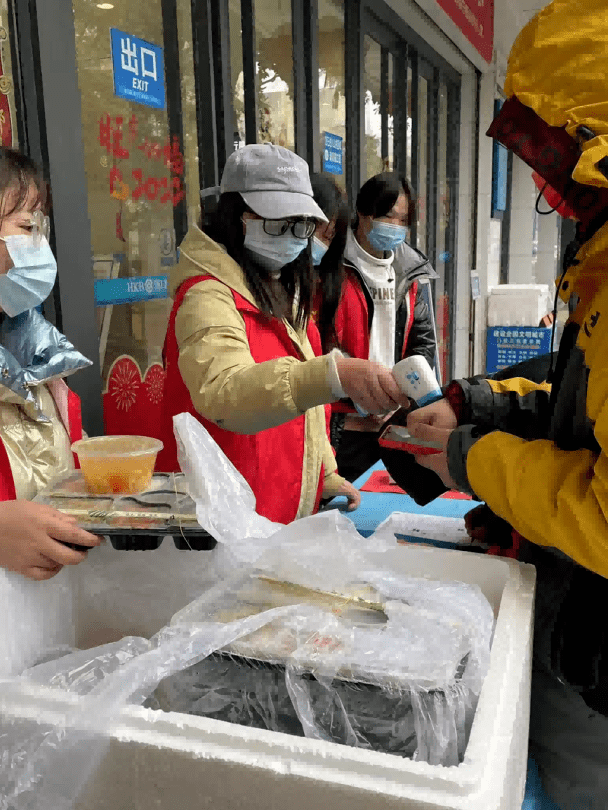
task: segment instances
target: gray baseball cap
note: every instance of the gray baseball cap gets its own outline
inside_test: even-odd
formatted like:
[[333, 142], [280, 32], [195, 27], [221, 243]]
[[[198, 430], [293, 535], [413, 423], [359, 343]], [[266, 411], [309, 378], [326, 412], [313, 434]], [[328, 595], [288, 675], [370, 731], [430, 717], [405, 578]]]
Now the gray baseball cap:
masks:
[[279, 219], [295, 217], [310, 217], [324, 222], [328, 221], [322, 210], [315, 202], [309, 176], [309, 170], [307, 162], [288, 149], [270, 144], [251, 144], [236, 150], [228, 157], [223, 173], [220, 189], [221, 193], [232, 192], [239, 192], [250, 209], [259, 216], [269, 219]]

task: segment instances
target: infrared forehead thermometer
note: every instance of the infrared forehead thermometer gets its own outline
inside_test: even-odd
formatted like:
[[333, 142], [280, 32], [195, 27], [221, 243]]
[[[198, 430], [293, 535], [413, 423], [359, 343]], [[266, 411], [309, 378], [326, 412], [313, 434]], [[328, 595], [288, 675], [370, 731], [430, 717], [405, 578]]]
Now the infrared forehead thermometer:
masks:
[[442, 398], [443, 394], [434, 373], [426, 359], [419, 354], [402, 360], [395, 365], [392, 371], [394, 377], [401, 391], [416, 402], [419, 407], [423, 407]]
[[[392, 373], [401, 391], [414, 401], [420, 408], [437, 401], [443, 397], [441, 389], [433, 371], [424, 357], [420, 356], [412, 356], [401, 361], [394, 366]], [[406, 427], [397, 425], [389, 425], [379, 438], [379, 444], [384, 447], [419, 455], [436, 454], [443, 451], [442, 445], [431, 441], [427, 441], [412, 437]]]
[[[419, 407], [423, 407], [442, 398], [443, 394], [434, 373], [426, 359], [419, 355], [414, 355], [398, 362], [392, 369], [393, 375], [401, 391], [414, 401]], [[355, 403], [356, 410], [362, 416], [368, 416], [368, 413], [361, 408]]]

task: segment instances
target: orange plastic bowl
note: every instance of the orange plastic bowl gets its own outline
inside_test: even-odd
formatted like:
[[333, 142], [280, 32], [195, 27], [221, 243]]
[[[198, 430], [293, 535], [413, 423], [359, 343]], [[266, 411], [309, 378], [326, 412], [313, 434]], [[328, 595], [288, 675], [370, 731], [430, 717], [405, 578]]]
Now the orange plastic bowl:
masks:
[[150, 488], [157, 455], [164, 446], [161, 441], [146, 436], [102, 436], [78, 441], [72, 445], [72, 451], [77, 454], [84, 479], [90, 492], [96, 494], [137, 494]]

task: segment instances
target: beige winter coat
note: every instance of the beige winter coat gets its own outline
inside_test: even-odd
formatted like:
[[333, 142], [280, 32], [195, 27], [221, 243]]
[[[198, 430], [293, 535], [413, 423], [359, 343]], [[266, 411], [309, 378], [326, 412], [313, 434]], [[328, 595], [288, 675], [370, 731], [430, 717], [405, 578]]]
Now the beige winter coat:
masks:
[[255, 301], [247, 286], [241, 269], [225, 250], [195, 226], [190, 229], [180, 248], [180, 259], [171, 276], [172, 295], [186, 279], [209, 273], [220, 280], [197, 283], [187, 292], [177, 314], [175, 327], [179, 351], [179, 369], [197, 411], [204, 417], [235, 433], [252, 434], [284, 423], [303, 414], [306, 418], [306, 434], [301, 496], [297, 517], [309, 515], [313, 511], [321, 466], [325, 469], [324, 497], [334, 496], [345, 480], [337, 475], [333, 451], [327, 438], [324, 405], [335, 400], [328, 379], [328, 356], [315, 357], [305, 332], [284, 323], [300, 358], [290, 356], [257, 364], [252, 356], [243, 319], [237, 310], [231, 288], [255, 306]]

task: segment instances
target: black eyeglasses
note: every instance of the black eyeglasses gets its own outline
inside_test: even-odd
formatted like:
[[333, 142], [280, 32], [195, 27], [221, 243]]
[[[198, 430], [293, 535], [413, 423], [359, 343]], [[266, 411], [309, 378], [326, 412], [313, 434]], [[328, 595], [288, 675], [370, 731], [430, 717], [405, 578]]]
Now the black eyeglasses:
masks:
[[272, 236], [280, 236], [286, 233], [289, 228], [295, 237], [301, 239], [308, 239], [313, 235], [316, 229], [316, 221], [308, 219], [289, 220], [285, 219], [263, 219], [263, 228], [265, 233]]

